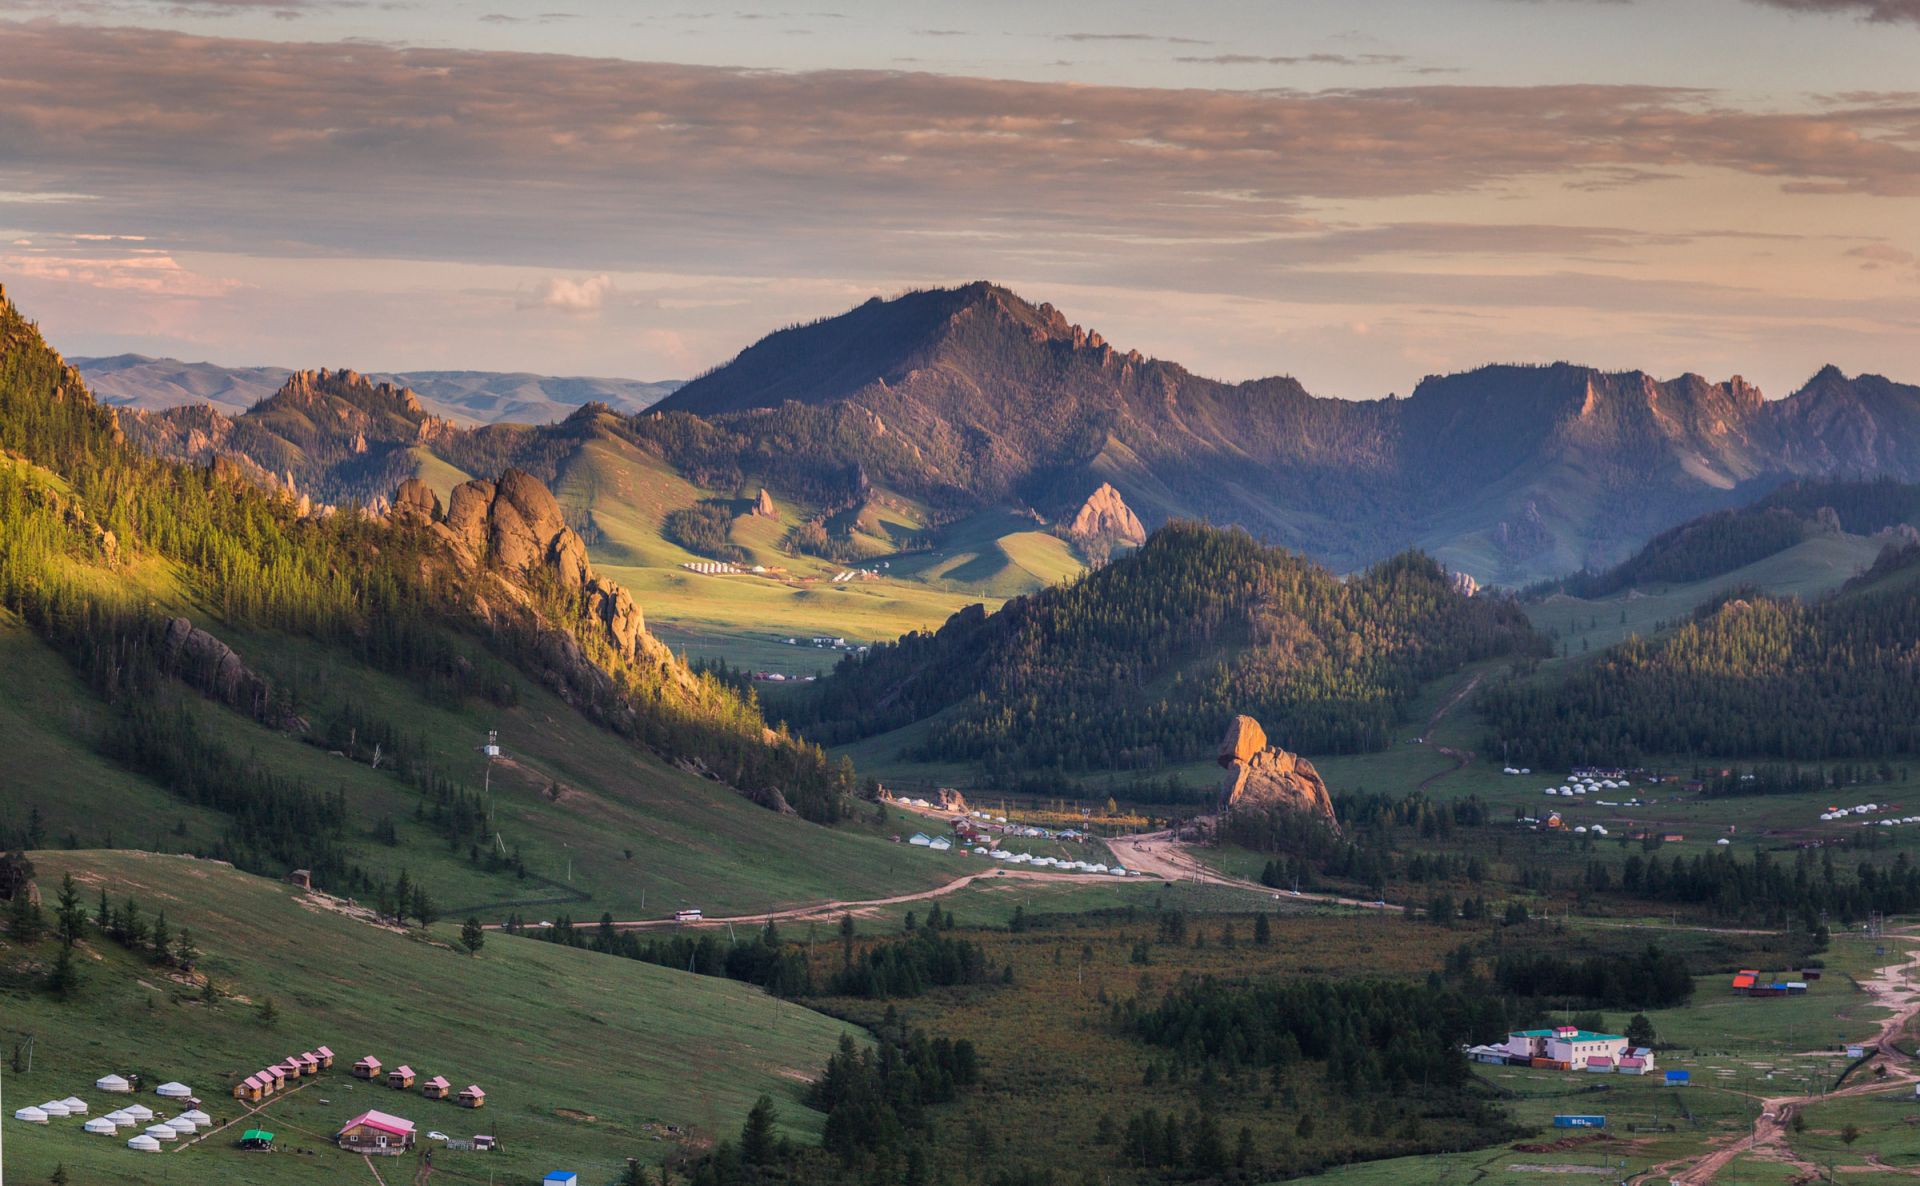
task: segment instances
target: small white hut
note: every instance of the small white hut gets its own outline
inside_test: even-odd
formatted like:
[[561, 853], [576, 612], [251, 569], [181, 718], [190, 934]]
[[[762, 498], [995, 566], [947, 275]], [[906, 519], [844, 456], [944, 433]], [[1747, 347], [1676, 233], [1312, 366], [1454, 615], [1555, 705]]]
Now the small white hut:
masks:
[[131, 1086], [128, 1080], [116, 1074], [110, 1074], [96, 1080], [95, 1084], [96, 1090], [108, 1093], [127, 1093], [131, 1091]]
[[46, 1124], [50, 1121], [48, 1114], [40, 1108], [29, 1106], [15, 1110], [14, 1118], [21, 1121], [38, 1124]]
[[60, 1102], [67, 1108], [69, 1116], [86, 1116], [89, 1112], [89, 1107], [86, 1101], [74, 1096], [70, 1096]]
[[118, 1127], [112, 1121], [103, 1116], [91, 1119], [85, 1122], [84, 1131], [90, 1134], [99, 1135], [112, 1135], [116, 1133]]
[[158, 1153], [161, 1149], [160, 1141], [151, 1136], [142, 1134], [132, 1137], [127, 1143], [129, 1148], [136, 1151], [152, 1153]]
[[156, 1094], [162, 1097], [184, 1099], [192, 1096], [192, 1090], [186, 1085], [173, 1080], [162, 1084], [155, 1089]]
[[176, 1140], [179, 1134], [170, 1125], [162, 1123], [149, 1126], [144, 1130], [144, 1134], [157, 1140], [165, 1141]]

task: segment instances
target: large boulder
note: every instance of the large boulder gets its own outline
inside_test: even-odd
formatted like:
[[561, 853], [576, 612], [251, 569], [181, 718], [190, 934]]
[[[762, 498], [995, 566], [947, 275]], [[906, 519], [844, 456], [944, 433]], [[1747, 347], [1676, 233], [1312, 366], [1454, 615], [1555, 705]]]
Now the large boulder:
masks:
[[757, 516], [773, 519], [778, 517], [778, 510], [769, 492], [764, 488], [760, 488], [756, 497], [753, 512]]
[[1284, 809], [1309, 813], [1338, 828], [1328, 788], [1310, 761], [1276, 746], [1268, 745], [1264, 730], [1252, 717], [1237, 716], [1220, 744], [1219, 762], [1227, 771], [1220, 790], [1221, 811]]
[[491, 482], [477, 479], [463, 483], [452, 491], [445, 519], [445, 526], [454, 539], [476, 556], [484, 550], [487, 542], [490, 510], [495, 494], [495, 485]]
[[1103, 483], [1089, 497], [1079, 510], [1068, 529], [1069, 535], [1079, 540], [1099, 540], [1111, 543], [1122, 543], [1138, 546], [1145, 542], [1147, 534], [1141, 522], [1110, 483]]
[[417, 477], [412, 477], [403, 481], [398, 488], [392, 501], [391, 516], [396, 523], [408, 523], [424, 525], [432, 524], [441, 518], [441, 505], [438, 497], [426, 483]]
[[501, 476], [491, 508], [489, 547], [492, 558], [504, 568], [525, 574], [546, 560], [556, 539], [566, 527], [557, 502], [543, 483], [524, 470], [510, 469]]

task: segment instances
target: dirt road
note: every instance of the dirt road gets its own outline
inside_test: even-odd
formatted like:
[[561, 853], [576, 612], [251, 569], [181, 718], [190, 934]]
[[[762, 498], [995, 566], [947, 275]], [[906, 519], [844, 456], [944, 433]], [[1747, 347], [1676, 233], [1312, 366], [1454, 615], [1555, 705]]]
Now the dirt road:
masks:
[[1650, 1183], [1667, 1180], [1687, 1186], [1712, 1182], [1736, 1157], [1748, 1153], [1761, 1158], [1787, 1163], [1803, 1171], [1817, 1172], [1817, 1168], [1796, 1158], [1785, 1139], [1794, 1111], [1821, 1100], [1877, 1093], [1917, 1078], [1910, 1060], [1891, 1045], [1911, 1020], [1920, 1013], [1920, 998], [1907, 983], [1908, 976], [1920, 968], [1920, 947], [1903, 960], [1882, 968], [1879, 975], [1860, 984], [1879, 1006], [1892, 1010], [1874, 1039], [1880, 1051], [1876, 1061], [1888, 1069], [1885, 1078], [1866, 1076], [1857, 1084], [1822, 1096], [1806, 1095], [1763, 1098], [1762, 1112], [1751, 1133], [1716, 1151], [1683, 1171], [1671, 1168], [1679, 1162], [1656, 1166], [1635, 1180]]
[[1255, 882], [1223, 874], [1205, 865], [1168, 830], [1127, 836], [1107, 841], [1109, 847], [1125, 867], [1173, 881], [1184, 881], [1242, 889], [1284, 900], [1317, 902], [1401, 912], [1402, 907], [1325, 894], [1282, 892]]

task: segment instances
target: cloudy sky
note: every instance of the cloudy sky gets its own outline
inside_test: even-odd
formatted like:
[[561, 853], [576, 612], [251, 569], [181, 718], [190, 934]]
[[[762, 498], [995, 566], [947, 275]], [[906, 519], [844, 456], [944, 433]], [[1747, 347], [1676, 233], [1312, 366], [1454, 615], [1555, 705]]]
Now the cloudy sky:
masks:
[[0, 281], [69, 355], [134, 351], [224, 362], [677, 377], [714, 365], [769, 329], [913, 286], [990, 278], [1057, 306], [1114, 341], [1228, 379], [1289, 372], [1319, 393], [1367, 398], [1408, 390], [1422, 375], [1491, 361], [1572, 359], [1602, 366], [1744, 376], [1781, 396], [1826, 363], [1920, 380], [1920, 0], [1190, 0], [1186, 3], [866, 0], [710, 6], [682, 0], [8, 0], [0, 14]]

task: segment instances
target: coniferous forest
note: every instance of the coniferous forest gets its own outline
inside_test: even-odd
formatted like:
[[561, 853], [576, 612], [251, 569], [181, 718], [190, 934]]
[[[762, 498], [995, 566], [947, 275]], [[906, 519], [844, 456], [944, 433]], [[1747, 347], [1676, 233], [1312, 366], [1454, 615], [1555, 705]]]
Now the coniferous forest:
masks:
[[1511, 682], [1489, 687], [1479, 701], [1488, 725], [1488, 746], [1544, 767], [1590, 762], [1634, 763], [1649, 755], [1749, 756], [1801, 760], [1856, 760], [1914, 753], [1920, 745], [1920, 686], [1912, 667], [1912, 644], [1920, 635], [1920, 546], [1892, 545], [1870, 570], [1832, 598], [1811, 603], [1757, 594], [1733, 595], [1701, 607], [1691, 620], [1662, 640], [1632, 639], [1578, 667], [1558, 684]]
[[1396, 557], [1345, 581], [1295, 554], [1260, 545], [1243, 531], [1176, 522], [1157, 532], [1136, 552], [1079, 580], [1012, 601], [990, 616], [977, 606], [956, 615], [936, 633], [914, 633], [842, 662], [813, 699], [794, 710], [798, 727], [827, 744], [888, 731], [948, 710], [909, 749], [919, 761], [980, 761], [991, 774], [1150, 768], [1209, 755], [1224, 721], [1240, 711], [1256, 716], [1281, 745], [1315, 753], [1352, 753], [1378, 749], [1420, 684], [1479, 659], [1536, 654], [1543, 646], [1516, 605], [1496, 597], [1463, 597], [1436, 562], [1415, 553]]

